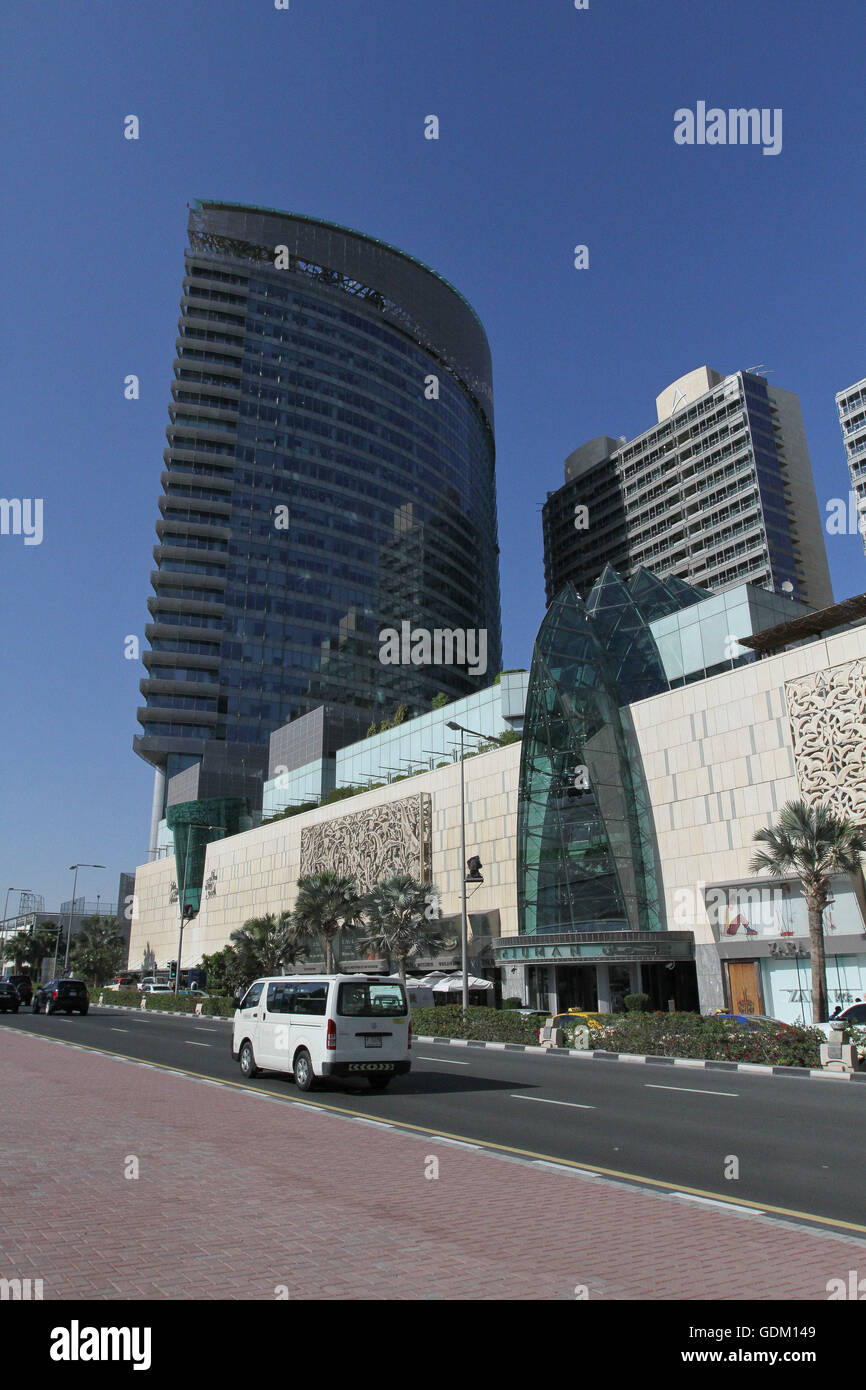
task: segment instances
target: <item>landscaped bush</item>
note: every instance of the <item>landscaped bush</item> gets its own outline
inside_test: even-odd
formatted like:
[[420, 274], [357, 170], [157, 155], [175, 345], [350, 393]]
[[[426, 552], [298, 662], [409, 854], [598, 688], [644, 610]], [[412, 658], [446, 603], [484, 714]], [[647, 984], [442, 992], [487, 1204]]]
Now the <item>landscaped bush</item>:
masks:
[[124, 1006], [139, 1006], [142, 996], [140, 992], [134, 988], [114, 989], [100, 988], [90, 990], [92, 999], [97, 1002], [101, 994], [105, 1004]]
[[648, 995], [642, 993], [626, 994], [623, 1000], [626, 1011], [631, 1012], [648, 1012], [650, 1008], [650, 999]]
[[752, 1032], [733, 1021], [691, 1013], [633, 1013], [612, 1016], [602, 1029], [590, 1031], [590, 1048], [614, 1052], [809, 1067], [820, 1067], [820, 1043], [825, 1039], [819, 1029], [763, 1025], [759, 1032]]
[[161, 1011], [195, 1013], [197, 1004], [202, 1003], [202, 1016], [213, 1016], [232, 1017], [234, 1013], [234, 1006], [231, 999], [224, 997], [199, 998], [195, 996], [167, 994], [151, 994], [145, 995], [136, 989], [112, 990], [104, 989], [97, 992], [91, 991], [96, 1003], [101, 993], [105, 1005], [116, 1005], [140, 1008], [142, 999], [147, 999], [146, 1007], [148, 1011]]
[[525, 1016], [510, 1009], [497, 1010], [489, 1007], [470, 1006], [465, 1017], [460, 1004], [447, 1006], [417, 1007], [412, 1010], [413, 1031], [420, 1036], [518, 1043], [533, 1045], [537, 1044], [537, 1033], [544, 1020], [544, 1015]]

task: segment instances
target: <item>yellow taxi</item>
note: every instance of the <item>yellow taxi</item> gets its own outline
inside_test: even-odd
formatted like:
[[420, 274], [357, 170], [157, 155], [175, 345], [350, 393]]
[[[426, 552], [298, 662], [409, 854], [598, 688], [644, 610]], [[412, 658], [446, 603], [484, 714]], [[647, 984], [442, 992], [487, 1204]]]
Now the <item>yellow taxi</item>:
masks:
[[599, 1015], [594, 1011], [571, 1009], [566, 1012], [556, 1014], [550, 1021], [551, 1026], [562, 1029], [572, 1028], [579, 1025], [585, 1026], [591, 1029], [600, 1029], [604, 1026], [599, 1021]]

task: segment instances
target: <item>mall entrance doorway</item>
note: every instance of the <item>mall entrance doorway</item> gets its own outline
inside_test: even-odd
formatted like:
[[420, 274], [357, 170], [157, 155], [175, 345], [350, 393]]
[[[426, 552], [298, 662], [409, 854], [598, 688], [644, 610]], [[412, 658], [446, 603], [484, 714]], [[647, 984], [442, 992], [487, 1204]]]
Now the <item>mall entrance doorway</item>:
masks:
[[557, 965], [556, 976], [558, 1012], [566, 1012], [571, 1009], [583, 1009], [596, 1012], [598, 1006], [598, 997], [595, 965]]

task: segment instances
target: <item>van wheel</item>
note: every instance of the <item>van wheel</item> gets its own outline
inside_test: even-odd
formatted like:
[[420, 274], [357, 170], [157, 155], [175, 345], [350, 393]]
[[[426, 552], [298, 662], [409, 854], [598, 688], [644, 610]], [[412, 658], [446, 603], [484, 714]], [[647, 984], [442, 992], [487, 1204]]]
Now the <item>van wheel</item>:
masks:
[[253, 1048], [249, 1040], [245, 1040], [241, 1047], [239, 1057], [240, 1069], [243, 1076], [248, 1079], [252, 1079], [260, 1074], [260, 1070], [255, 1063]]
[[383, 1073], [385, 1074], [369, 1075], [368, 1080], [371, 1089], [375, 1091], [384, 1091], [389, 1084], [392, 1078], [391, 1073]]
[[296, 1056], [294, 1062], [294, 1075], [295, 1083], [299, 1090], [306, 1092], [313, 1089], [316, 1082], [310, 1055], [306, 1049], [301, 1049]]

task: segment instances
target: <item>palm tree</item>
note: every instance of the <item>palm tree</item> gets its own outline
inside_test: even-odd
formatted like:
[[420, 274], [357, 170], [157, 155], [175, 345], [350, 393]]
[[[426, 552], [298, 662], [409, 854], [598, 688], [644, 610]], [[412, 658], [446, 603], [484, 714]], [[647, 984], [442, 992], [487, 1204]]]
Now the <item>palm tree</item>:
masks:
[[294, 965], [302, 956], [294, 921], [291, 913], [284, 911], [278, 915], [271, 913], [249, 920], [241, 927], [231, 933], [231, 940], [238, 957], [241, 973], [248, 980], [261, 975], [269, 976], [281, 973], [287, 965]]
[[298, 880], [298, 892], [294, 910], [294, 918], [298, 932], [312, 935], [324, 948], [327, 974], [334, 973], [334, 958], [333, 945], [337, 932], [355, 929], [360, 919], [362, 905], [355, 880], [330, 870], [324, 870]]
[[408, 874], [400, 874], [376, 883], [364, 900], [364, 914], [374, 942], [396, 959], [401, 980], [406, 981], [406, 960], [425, 946], [431, 946], [436, 938], [435, 930], [431, 928], [429, 915], [433, 904], [439, 897], [438, 890], [431, 884], [418, 881]]
[[71, 945], [71, 962], [74, 968], [92, 981], [94, 985], [104, 984], [126, 963], [127, 945], [114, 917], [93, 916], [83, 920], [82, 924]]
[[766, 870], [777, 879], [794, 872], [799, 877], [807, 907], [810, 937], [813, 1023], [824, 1022], [829, 1018], [824, 945], [823, 914], [831, 892], [831, 875], [841, 873], [856, 875], [860, 870], [860, 857], [866, 853], [866, 833], [851, 820], [836, 815], [824, 806], [799, 800], [787, 803], [781, 811], [777, 825], [763, 828], [755, 833], [754, 839], [767, 847], [755, 852], [750, 863], [750, 872]]
[[33, 931], [31, 949], [29, 958], [36, 975], [40, 975], [42, 963], [47, 956], [53, 956], [58, 937], [63, 938], [63, 931], [56, 923], [46, 921], [39, 924]]
[[12, 959], [14, 963], [14, 970], [16, 974], [21, 973], [24, 963], [31, 960], [32, 937], [27, 930], [22, 930], [7, 939], [4, 945], [4, 954], [7, 959]]

